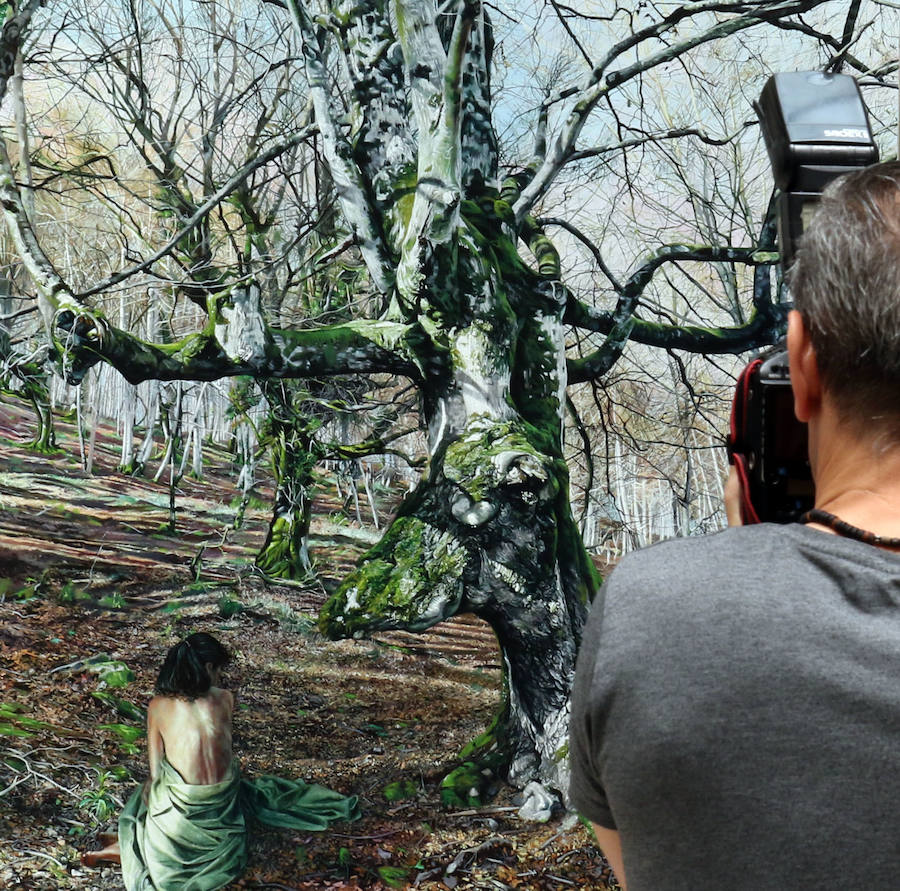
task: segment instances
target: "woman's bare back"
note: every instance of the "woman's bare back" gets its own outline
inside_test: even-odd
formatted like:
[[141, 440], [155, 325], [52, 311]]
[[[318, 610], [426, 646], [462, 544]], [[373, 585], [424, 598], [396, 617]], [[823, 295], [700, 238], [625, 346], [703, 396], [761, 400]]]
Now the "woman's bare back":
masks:
[[187, 783], [195, 785], [206, 785], [219, 782], [226, 778], [232, 759], [232, 723], [233, 697], [230, 691], [211, 686], [207, 695], [192, 700], [178, 697], [158, 696], [152, 700], [148, 709], [148, 752], [150, 760], [151, 779], [156, 777], [159, 763], [163, 755]]

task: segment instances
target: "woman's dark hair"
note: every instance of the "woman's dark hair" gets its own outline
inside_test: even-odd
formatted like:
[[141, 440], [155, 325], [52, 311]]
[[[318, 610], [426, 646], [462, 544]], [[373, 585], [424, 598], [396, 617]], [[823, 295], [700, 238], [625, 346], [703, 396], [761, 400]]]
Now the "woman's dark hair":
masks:
[[230, 656], [226, 648], [210, 634], [203, 632], [193, 633], [183, 641], [169, 649], [157, 679], [155, 691], [158, 695], [182, 697], [192, 699], [205, 695], [211, 686], [211, 679], [206, 667], [210, 663], [214, 669], [223, 666], [230, 661]]

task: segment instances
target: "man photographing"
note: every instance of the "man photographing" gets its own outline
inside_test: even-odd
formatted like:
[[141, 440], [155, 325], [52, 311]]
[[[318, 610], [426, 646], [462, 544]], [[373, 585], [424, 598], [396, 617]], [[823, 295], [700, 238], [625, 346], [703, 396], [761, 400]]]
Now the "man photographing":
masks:
[[[826, 189], [789, 274], [796, 309], [790, 313], [787, 340], [796, 415], [808, 424], [810, 460], [816, 487], [815, 509], [804, 524], [746, 526], [707, 536], [660, 543], [628, 557], [617, 568], [597, 597], [585, 630], [573, 692], [570, 742], [573, 806], [595, 825], [600, 845], [628, 891], [857, 888], [894, 890], [900, 882], [900, 394], [900, 162], [870, 166], [836, 180]], [[732, 486], [729, 517], [736, 515]]]

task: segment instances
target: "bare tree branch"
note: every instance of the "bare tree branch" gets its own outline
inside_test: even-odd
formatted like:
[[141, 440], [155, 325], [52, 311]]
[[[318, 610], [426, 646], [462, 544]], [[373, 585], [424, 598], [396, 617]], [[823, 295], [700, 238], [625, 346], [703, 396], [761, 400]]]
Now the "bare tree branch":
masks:
[[726, 145], [734, 141], [744, 130], [757, 125], [757, 120], [749, 120], [742, 123], [738, 130], [724, 137], [719, 138], [711, 136], [706, 132], [696, 127], [690, 127], [671, 129], [655, 133], [650, 133], [620, 141], [611, 145], [579, 150], [572, 153], [570, 160], [575, 161], [604, 156], [651, 143], [657, 143], [663, 140], [679, 139], [689, 136], [695, 137], [705, 144], [716, 146]]
[[770, 265], [777, 261], [777, 254], [748, 248], [688, 246], [675, 244], [661, 248], [634, 272], [620, 292], [614, 312], [600, 312], [570, 297], [563, 321], [575, 327], [606, 334], [608, 338], [599, 349], [586, 357], [569, 361], [569, 380], [574, 383], [592, 379], [605, 374], [619, 358], [628, 340], [669, 349], [681, 349], [691, 352], [737, 353], [770, 342], [783, 321], [785, 311], [781, 305], [759, 303], [749, 324], [732, 328], [670, 325], [649, 322], [638, 318], [634, 315], [641, 294], [657, 270], [666, 263], [681, 261], [738, 262], [753, 266]]
[[557, 226], [566, 230], [580, 241], [590, 252], [601, 271], [616, 291], [620, 292], [624, 289], [606, 263], [597, 245], [584, 233], [570, 222], [557, 217], [540, 217], [537, 221], [540, 226]]
[[309, 139], [318, 129], [316, 125], [311, 125], [282, 142], [271, 147], [236, 171], [226, 182], [202, 203], [184, 223], [176, 234], [152, 255], [139, 263], [116, 273], [80, 292], [76, 297], [83, 299], [107, 290], [111, 287], [135, 275], [148, 270], [163, 257], [171, 253], [182, 240], [208, 216], [210, 212], [243, 184], [252, 173], [286, 152], [293, 147]]
[[393, 287], [395, 275], [389, 252], [377, 223], [375, 213], [369, 202], [359, 169], [354, 160], [351, 146], [339, 129], [330, 103], [327, 73], [309, 16], [301, 0], [286, 0], [301, 42], [307, 79], [326, 156], [337, 193], [347, 221], [357, 240], [375, 286], [381, 293], [388, 293]]
[[[571, 159], [578, 138], [589, 116], [599, 102], [615, 87], [658, 65], [676, 58], [690, 49], [752, 27], [763, 21], [776, 21], [781, 17], [806, 11], [821, 4], [824, 0], [786, 0], [782, 2], [754, 4], [739, 4], [724, 2], [697, 2], [679, 7], [663, 20], [626, 38], [610, 50], [580, 89], [566, 120], [531, 182], [524, 188], [514, 208], [517, 221], [521, 221], [545, 192], [565, 164]], [[739, 11], [739, 15], [721, 22], [698, 34], [641, 57], [638, 61], [603, 76], [609, 64], [623, 53], [650, 37], [657, 37], [673, 28], [680, 22], [702, 12]]]

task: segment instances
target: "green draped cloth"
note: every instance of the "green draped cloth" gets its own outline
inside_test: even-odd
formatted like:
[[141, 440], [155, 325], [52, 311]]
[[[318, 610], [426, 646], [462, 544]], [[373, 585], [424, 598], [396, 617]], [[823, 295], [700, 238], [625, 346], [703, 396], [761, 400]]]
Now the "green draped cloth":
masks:
[[227, 778], [213, 785], [187, 784], [164, 757], [157, 778], [151, 784], [146, 805], [139, 787], [130, 798], [119, 820], [119, 837], [124, 884], [131, 891], [215, 891], [239, 877], [246, 866], [248, 851], [247, 824], [253, 820], [277, 827], [304, 830], [323, 830], [335, 821], [349, 821], [359, 817], [356, 797], [346, 797], [321, 786], [265, 775], [251, 782], [242, 778], [237, 760], [232, 761]]

